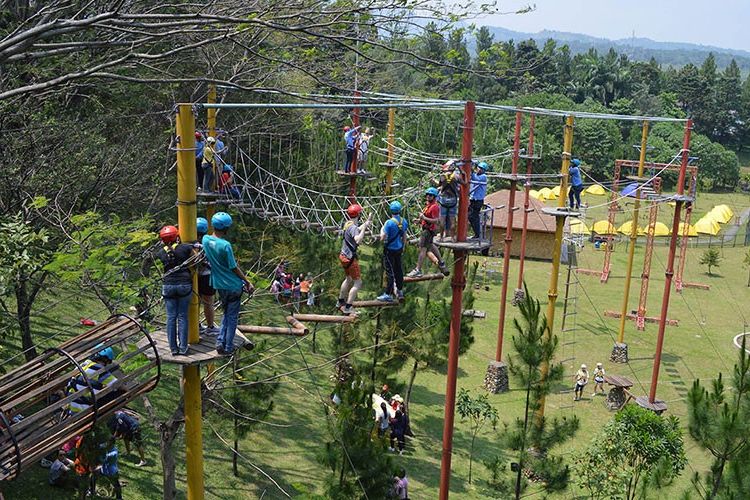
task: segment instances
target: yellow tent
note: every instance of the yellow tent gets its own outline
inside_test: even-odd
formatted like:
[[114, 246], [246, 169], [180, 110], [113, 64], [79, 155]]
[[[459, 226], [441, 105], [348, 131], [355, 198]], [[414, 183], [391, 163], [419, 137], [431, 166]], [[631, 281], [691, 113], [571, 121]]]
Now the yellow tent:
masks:
[[695, 225], [695, 229], [697, 233], [701, 233], [705, 234], [716, 235], [720, 232], [720, 226], [715, 220], [708, 216], [704, 216], [704, 217], [697, 221]]
[[540, 198], [542, 200], [553, 199], [557, 198], [552, 194], [552, 192], [549, 188], [545, 187], [539, 190]]
[[718, 205], [713, 208], [708, 214], [712, 219], [721, 224], [729, 222], [733, 218], [734, 214], [730, 208], [726, 205]]
[[[617, 231], [623, 234], [629, 235], [631, 234], [633, 221], [632, 220], [624, 223], [617, 229]], [[645, 233], [641, 227], [637, 227], [637, 234], [641, 235]]]
[[[653, 226], [654, 228], [654, 236], [667, 236], [670, 234], [670, 230], [666, 224], [657, 221]], [[649, 225], [646, 230], [650, 229]]]
[[588, 228], [584, 222], [579, 219], [575, 218], [571, 218], [569, 221], [570, 234], [579, 235], [590, 235], [591, 233], [590, 229]]
[[558, 185], [556, 186], [550, 190], [550, 192], [547, 197], [548, 200], [553, 200], [559, 198], [560, 194], [560, 186]]
[[598, 196], [602, 196], [606, 194], [606, 192], [604, 188], [600, 185], [596, 184], [593, 184], [587, 188], [584, 192], [593, 195]]
[[529, 191], [529, 197], [532, 198], [536, 199], [540, 201], [544, 201], [544, 196], [538, 191], [533, 189]]
[[[688, 236], [698, 236], [698, 233], [693, 225], [688, 225]], [[685, 222], [681, 222], [680, 221], [678, 234], [681, 236], [683, 235], [684, 227]]]
[[602, 220], [595, 222], [591, 229], [594, 232], [598, 234], [615, 234], [616, 232], [614, 225], [610, 224], [608, 220]]

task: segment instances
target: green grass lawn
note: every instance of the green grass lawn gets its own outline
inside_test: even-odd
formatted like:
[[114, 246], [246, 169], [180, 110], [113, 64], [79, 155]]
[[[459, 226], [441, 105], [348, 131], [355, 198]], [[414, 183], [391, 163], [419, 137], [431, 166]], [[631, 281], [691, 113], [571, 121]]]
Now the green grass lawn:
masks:
[[[261, 469], [294, 497], [294, 483], [320, 494], [327, 473], [314, 458], [328, 437], [321, 400], [330, 393], [331, 366], [321, 366], [332, 357], [331, 329], [319, 329], [317, 334], [317, 353], [312, 353], [312, 335], [299, 339], [271, 339], [265, 346], [264, 371], [283, 373], [304, 368], [306, 362], [313, 368], [284, 376], [274, 399], [275, 410], [241, 442], [240, 474], [232, 476], [230, 451], [217, 435], [231, 443], [231, 422], [209, 415], [203, 432], [206, 498], [284, 498], [283, 494], [257, 470]], [[711, 291], [687, 289], [681, 294], [672, 293], [668, 317], [680, 320], [680, 326], [667, 328], [657, 396], [668, 403], [670, 412], [687, 425], [686, 393], [696, 378], [709, 382], [721, 371], [728, 375], [737, 357], [732, 339], [750, 320], [750, 288], [746, 287], [748, 270], [742, 266], [745, 247], [723, 247], [721, 265], [710, 278], [698, 263], [703, 248], [689, 249], [685, 280], [711, 284]], [[625, 337], [630, 349], [630, 364], [617, 366], [607, 361], [618, 330], [618, 321], [604, 317], [604, 310], [620, 310], [624, 283], [626, 251], [623, 243], [613, 254], [612, 278], [604, 285], [596, 277], [580, 275], [580, 286], [573, 286], [577, 299], [576, 330], [560, 335], [565, 272], [560, 275], [560, 294], [554, 327], [560, 337], [559, 360], [564, 363], [568, 382], [547, 399], [546, 416], [579, 416], [582, 430], [559, 451], [573, 460], [612, 415], [605, 407], [603, 397], [591, 398], [589, 391], [581, 402], [573, 403], [571, 378], [578, 365], [603, 362], [608, 373], [623, 375], [635, 381], [634, 393], [646, 395], [649, 390], [657, 326], [651, 323], [640, 333], [631, 321], [626, 324]], [[394, 460], [405, 467], [411, 480], [410, 497], [417, 499], [436, 499], [439, 479], [445, 385], [445, 372], [420, 372], [416, 379], [410, 415], [416, 437], [408, 442], [408, 453]], [[493, 359], [496, 345], [500, 287], [493, 283], [488, 291], [476, 291], [475, 309], [486, 311], [488, 318], [474, 321], [474, 346], [460, 359], [458, 386], [480, 394], [488, 360]], [[457, 418], [454, 440], [451, 490], [456, 499], [494, 498], [486, 482], [488, 474], [480, 462], [497, 454], [498, 436], [490, 427], [479, 434], [476, 444], [473, 485], [468, 484], [469, 425]], [[157, 433], [144, 422], [148, 467], [134, 468], [135, 455], [121, 457], [122, 478], [126, 481], [125, 498], [154, 499], [162, 495]], [[33, 466], [19, 480], [0, 486], [6, 498], [66, 498], [46, 486], [46, 470]], [[179, 398], [179, 372], [168, 367], [159, 387], [150, 397], [160, 416], [167, 418]], [[692, 471], [706, 471], [709, 458], [686, 436], [689, 464], [681, 477], [659, 495], [673, 499], [688, 488]], [[647, 314], [657, 315], [663, 291], [667, 247], [655, 248]], [[510, 422], [522, 413], [524, 394], [511, 382], [511, 392], [490, 396], [503, 422]], [[544, 303], [551, 269], [548, 262], [528, 262], [526, 278], [531, 293]], [[719, 203], [727, 203], [737, 213], [750, 205], [747, 195], [734, 194], [702, 195], [696, 208], [697, 216]], [[67, 324], [77, 320], [80, 310], [95, 307], [89, 300], [48, 312]], [[175, 442], [180, 499], [185, 497], [184, 433]], [[603, 254], [588, 244], [579, 256], [579, 267], [600, 268]], [[504, 353], [511, 353], [512, 319], [518, 310], [509, 306]], [[641, 280], [633, 279], [629, 307], [636, 308]], [[636, 248], [634, 277], [640, 276], [644, 249]], [[583, 493], [574, 487], [552, 498], [570, 498]], [[432, 283], [411, 286], [410, 295], [421, 295]], [[517, 261], [511, 261], [510, 281], [516, 283]], [[6, 338], [5, 354], [17, 348]], [[405, 367], [399, 378], [405, 385], [408, 371]], [[497, 258], [489, 265], [500, 268]]]

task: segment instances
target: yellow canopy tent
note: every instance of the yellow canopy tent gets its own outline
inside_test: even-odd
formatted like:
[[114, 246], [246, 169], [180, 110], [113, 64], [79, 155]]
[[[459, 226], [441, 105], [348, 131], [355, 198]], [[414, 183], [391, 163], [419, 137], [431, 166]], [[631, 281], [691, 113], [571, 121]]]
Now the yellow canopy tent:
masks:
[[729, 222], [733, 218], [734, 214], [730, 208], [726, 205], [717, 205], [708, 214], [712, 219], [721, 224]]
[[539, 198], [542, 200], [553, 199], [557, 198], [555, 196], [551, 194], [552, 192], [549, 188], [545, 187], [539, 190], [539, 192], [540, 196], [544, 198]]
[[720, 226], [715, 220], [708, 216], [704, 216], [704, 217], [697, 221], [695, 225], [695, 229], [697, 233], [716, 235], [720, 232]]
[[587, 227], [585, 223], [579, 219], [575, 218], [570, 218], [569, 221], [570, 234], [579, 235], [591, 235], [591, 230]]
[[536, 199], [540, 201], [544, 201], [544, 196], [538, 191], [533, 189], [529, 191], [529, 197], [532, 198]]
[[[657, 221], [653, 226], [654, 228], [654, 236], [667, 236], [670, 234], [670, 230], [666, 224]], [[649, 226], [648, 225], [647, 230], [651, 227]]]
[[553, 188], [550, 191], [547, 196], [548, 201], [549, 200], [554, 200], [560, 197], [560, 186], [558, 185]]
[[604, 188], [600, 185], [596, 184], [593, 184], [587, 188], [584, 192], [593, 195], [598, 196], [602, 196], [606, 194], [606, 192]]
[[594, 223], [591, 229], [594, 233], [601, 234], [607, 234], [607, 235], [616, 233], [614, 226], [610, 224], [608, 220], [601, 220]]
[[[698, 236], [698, 233], [693, 225], [688, 225], [688, 236]], [[685, 224], [684, 222], [680, 222], [679, 227], [678, 233], [680, 236], [683, 235]]]
[[[623, 234], [630, 235], [632, 230], [633, 221], [632, 220], [624, 223], [617, 229], [618, 232]], [[637, 234], [641, 235], [645, 233], [641, 227], [637, 227]]]

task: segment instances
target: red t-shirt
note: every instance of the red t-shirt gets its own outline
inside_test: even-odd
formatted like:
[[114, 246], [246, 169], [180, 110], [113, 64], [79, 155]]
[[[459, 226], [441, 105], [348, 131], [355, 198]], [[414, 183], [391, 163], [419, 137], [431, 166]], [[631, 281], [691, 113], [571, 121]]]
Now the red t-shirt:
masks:
[[[437, 202], [433, 200], [433, 202], [427, 204], [425, 208], [422, 213], [426, 218], [435, 219], [439, 219], [440, 215], [440, 208]], [[436, 223], [432, 223], [423, 220], [421, 223], [423, 228], [432, 231], [436, 231]]]

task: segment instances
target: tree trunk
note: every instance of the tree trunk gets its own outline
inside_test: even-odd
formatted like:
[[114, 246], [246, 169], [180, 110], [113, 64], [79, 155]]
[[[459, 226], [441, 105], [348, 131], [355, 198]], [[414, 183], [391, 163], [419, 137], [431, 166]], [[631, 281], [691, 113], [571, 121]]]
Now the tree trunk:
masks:
[[750, 272], [749, 270], [748, 278], [747, 287], [750, 287]]
[[409, 411], [409, 407], [410, 399], [419, 364], [418, 360], [415, 360], [410, 376], [409, 382], [406, 395], [405, 404], [405, 409], [408, 415]]
[[726, 463], [726, 459], [722, 457], [718, 471], [714, 472], [715, 478], [714, 483], [712, 486], [712, 490], [708, 498], [711, 499], [715, 498], [718, 493], [720, 486], [722, 478], [724, 468]]
[[233, 456], [232, 463], [233, 473], [235, 477], [239, 477], [238, 472], [238, 463], [239, 449], [238, 430], [238, 426], [237, 422], [238, 418], [237, 416], [234, 417], [235, 423], [235, 435], [233, 449]]
[[476, 431], [472, 436], [472, 439], [470, 447], [470, 453], [469, 472], [468, 481], [470, 485], [472, 481], [472, 476], [473, 454], [476, 435]]
[[515, 496], [516, 500], [520, 500], [522, 472], [524, 465], [523, 456], [526, 446], [526, 437], [528, 432], [529, 410], [530, 406], [531, 384], [531, 378], [532, 368], [530, 367], [527, 377], [526, 398], [525, 404], [524, 421], [521, 448], [519, 457], [518, 468], [515, 487]]
[[162, 463], [163, 477], [163, 496], [164, 500], [174, 500], [177, 496], [175, 473], [175, 460], [172, 448], [172, 445], [184, 421], [184, 416], [183, 399], [178, 403], [178, 407], [168, 421], [164, 422], [160, 422], [157, 417], [148, 397], [144, 396], [142, 399], [152, 425], [160, 435], [160, 458]]
[[19, 277], [15, 285], [16, 309], [16, 319], [20, 329], [22, 344], [22, 349], [24, 353], [26, 361], [32, 361], [37, 355], [31, 332], [30, 320], [30, 316], [33, 305], [38, 295], [42, 288], [48, 273], [43, 272], [36, 283], [29, 288], [29, 282], [32, 276], [23, 275]]

